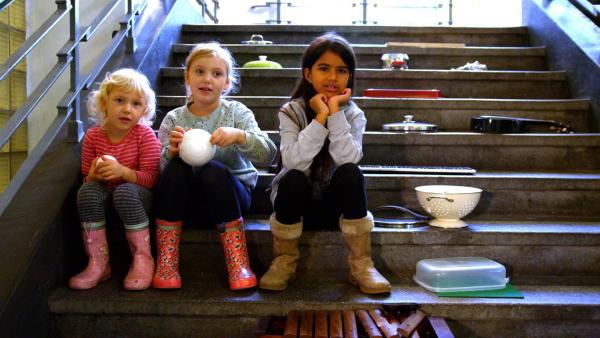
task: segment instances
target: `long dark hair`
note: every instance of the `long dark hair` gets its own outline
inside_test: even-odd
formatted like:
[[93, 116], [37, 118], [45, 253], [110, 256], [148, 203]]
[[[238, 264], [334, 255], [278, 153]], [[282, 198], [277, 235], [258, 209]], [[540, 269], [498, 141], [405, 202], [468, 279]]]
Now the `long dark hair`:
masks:
[[[327, 32], [313, 40], [304, 52], [302, 60], [302, 73], [304, 73], [304, 69], [310, 69], [325, 52], [330, 51], [339, 56], [348, 68], [349, 76], [347, 88], [353, 89], [354, 85], [354, 77], [356, 65], [356, 58], [353, 49], [347, 40], [334, 32]], [[328, 173], [333, 167], [333, 160], [328, 150], [329, 146], [329, 142], [327, 139], [319, 153], [314, 158], [310, 168], [311, 172], [310, 177], [312, 182], [322, 183]], [[303, 75], [301, 80], [297, 84], [290, 99], [303, 98], [307, 123], [309, 123], [315, 118], [316, 114], [310, 106], [309, 100], [317, 94], [312, 84]]]

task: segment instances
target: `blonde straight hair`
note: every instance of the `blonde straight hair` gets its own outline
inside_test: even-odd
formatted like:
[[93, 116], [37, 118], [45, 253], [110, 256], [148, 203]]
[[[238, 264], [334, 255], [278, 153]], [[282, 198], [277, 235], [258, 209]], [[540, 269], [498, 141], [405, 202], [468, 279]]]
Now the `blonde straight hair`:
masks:
[[[185, 74], [187, 75], [193, 62], [199, 58], [210, 56], [216, 57], [222, 60], [227, 65], [227, 76], [230, 82], [230, 86], [220, 95], [226, 95], [237, 92], [237, 90], [239, 83], [239, 74], [235, 67], [236, 65], [235, 60], [232, 55], [227, 49], [222, 47], [218, 42], [208, 42], [196, 45], [187, 56], [185, 66]], [[187, 85], [186, 88], [187, 103], [192, 103], [191, 93]]]

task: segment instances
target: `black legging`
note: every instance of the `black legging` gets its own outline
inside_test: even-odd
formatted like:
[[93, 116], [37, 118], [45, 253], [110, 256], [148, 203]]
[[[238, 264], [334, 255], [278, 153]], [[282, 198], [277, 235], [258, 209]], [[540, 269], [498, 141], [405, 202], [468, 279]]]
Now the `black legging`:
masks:
[[171, 222], [182, 221], [187, 224], [193, 224], [213, 228], [217, 224], [234, 220], [239, 218], [249, 209], [251, 201], [250, 189], [243, 184], [220, 162], [213, 160], [203, 166], [197, 167], [192, 167], [177, 157], [169, 162], [161, 176], [156, 194], [155, 213], [157, 218]]
[[84, 183], [78, 190], [77, 199], [77, 204], [81, 222], [90, 223], [105, 222], [107, 207], [112, 203], [124, 225], [127, 230], [134, 230], [146, 227], [149, 223], [148, 214], [151, 208], [152, 194], [149, 190], [139, 185], [132, 183], [123, 183], [117, 186], [114, 191], [110, 191], [105, 184], [93, 181]]
[[312, 198], [312, 189], [308, 177], [302, 172], [298, 170], [290, 170], [280, 181], [274, 205], [277, 220], [284, 224], [291, 224], [299, 222], [303, 216], [304, 228], [337, 228], [340, 215], [348, 219], [357, 219], [365, 217], [367, 212], [367, 199], [363, 174], [356, 164], [348, 163], [337, 168], [334, 172], [330, 183], [324, 190], [320, 199], [316, 200]]

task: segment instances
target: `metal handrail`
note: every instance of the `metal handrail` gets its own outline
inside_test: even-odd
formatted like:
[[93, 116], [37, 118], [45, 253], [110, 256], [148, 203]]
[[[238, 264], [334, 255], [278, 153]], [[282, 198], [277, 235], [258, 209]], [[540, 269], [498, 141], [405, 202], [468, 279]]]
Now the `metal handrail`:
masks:
[[[363, 0], [360, 2], [352, 4], [352, 7], [361, 7], [362, 11], [362, 19], [352, 21], [353, 24], [366, 24], [370, 23], [377, 24], [377, 21], [371, 21], [367, 20], [368, 15], [367, 14], [369, 5], [372, 5], [374, 7], [378, 7], [377, 2], [372, 0], [370, 4], [368, 0]], [[397, 5], [385, 8], [443, 8], [441, 1], [437, 4], [429, 5]], [[453, 0], [444, 0], [447, 1], [448, 13], [448, 24], [451, 25], [453, 24]]]
[[[87, 75], [81, 76], [80, 67], [79, 45], [89, 39], [105, 21], [105, 17], [113, 11], [116, 5], [121, 0], [116, 0], [106, 6], [92, 22], [90, 26], [84, 27], [79, 27], [79, 0], [55, 0], [58, 9], [30, 36], [14, 54], [9, 57], [0, 70], [0, 80], [5, 78], [61, 20], [68, 12], [69, 16], [70, 39], [57, 53], [58, 61], [55, 65], [0, 130], [0, 148], [5, 145], [49, 91], [65, 71], [70, 69], [70, 88], [57, 106], [58, 114], [39, 141], [29, 154], [4, 191], [0, 196], [0, 216], [4, 212], [27, 178], [33, 171], [56, 137], [67, 124], [71, 123], [68, 133], [69, 140], [77, 142], [81, 139], [82, 135], [80, 116], [80, 101], [81, 91], [89, 87], [121, 43], [125, 40], [127, 47], [135, 47], [133, 32], [134, 19], [146, 6], [149, 0], [144, 0], [133, 8], [132, 0], [128, 0], [128, 10], [120, 22], [120, 28], [97, 61], [95, 66]], [[127, 52], [132, 53], [134, 48], [126, 48]], [[1, 7], [6, 2], [0, 2]]]
[[213, 9], [212, 13], [208, 10], [208, 6], [205, 0], [197, 0], [197, 2], [202, 8], [202, 16], [204, 17], [205, 15], [209, 17], [214, 23], [218, 23], [217, 13], [217, 9], [219, 9], [220, 8], [218, 0], [212, 0], [213, 5]]
[[91, 30], [88, 32], [84, 41], [90, 40], [95, 33], [102, 25], [109, 16], [112, 11], [117, 8], [117, 6], [122, 3], [118, 0], [114, 0], [108, 3], [99, 13], [99, 14], [92, 22], [89, 26]]
[[594, 5], [591, 1], [581, 0], [569, 0], [569, 2], [582, 12], [582, 13], [598, 26], [600, 26], [600, 12]]
[[3, 0], [1, 1], [0, 2], [0, 12], [4, 10], [6, 8], [11, 5], [14, 0]]
[[264, 5], [254, 5], [250, 7], [250, 10], [253, 10], [257, 8], [271, 8], [272, 5], [274, 5], [276, 10], [276, 19], [274, 20], [266, 20], [265, 23], [273, 23], [280, 24], [283, 22], [287, 22], [285, 23], [291, 24], [292, 20], [281, 20], [281, 9], [282, 5], [287, 5], [287, 7], [293, 7], [293, 3], [291, 2], [283, 2], [280, 0], [276, 0], [275, 2], [271, 1], [267, 1]]
[[26, 57], [61, 19], [68, 13], [71, 7], [67, 4], [63, 2], [58, 5], [58, 9], [27, 39], [22, 44], [5, 62], [0, 69], [0, 82], [17, 66], [17, 64]]

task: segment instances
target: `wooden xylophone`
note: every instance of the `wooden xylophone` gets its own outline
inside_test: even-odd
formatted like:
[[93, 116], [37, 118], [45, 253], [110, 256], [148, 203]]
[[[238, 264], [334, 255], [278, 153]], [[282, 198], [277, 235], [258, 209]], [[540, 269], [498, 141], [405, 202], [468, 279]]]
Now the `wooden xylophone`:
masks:
[[381, 309], [357, 309], [341, 311], [314, 311], [310, 310], [300, 311], [289, 311], [286, 317], [273, 317], [260, 322], [256, 334], [256, 338], [385, 338], [393, 338], [408, 337], [412, 338], [429, 337], [450, 338], [454, 337], [444, 318], [428, 316], [423, 312], [417, 309], [408, 313], [404, 313], [396, 311], [385, 311]]

